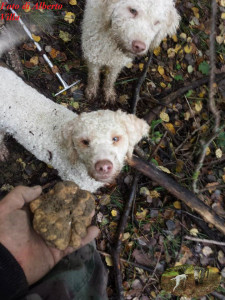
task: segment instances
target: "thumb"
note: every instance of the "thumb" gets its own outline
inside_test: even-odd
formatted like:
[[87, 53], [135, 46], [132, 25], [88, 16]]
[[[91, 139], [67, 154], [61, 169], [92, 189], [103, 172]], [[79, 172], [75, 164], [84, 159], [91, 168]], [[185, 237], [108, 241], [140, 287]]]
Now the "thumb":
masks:
[[13, 190], [5, 197], [0, 201], [0, 207], [1, 215], [3, 214], [7, 214], [15, 210], [19, 209], [23, 207], [25, 203], [29, 203], [31, 201], [35, 199], [41, 194], [42, 190], [41, 186], [28, 187], [22, 186], [18, 186]]

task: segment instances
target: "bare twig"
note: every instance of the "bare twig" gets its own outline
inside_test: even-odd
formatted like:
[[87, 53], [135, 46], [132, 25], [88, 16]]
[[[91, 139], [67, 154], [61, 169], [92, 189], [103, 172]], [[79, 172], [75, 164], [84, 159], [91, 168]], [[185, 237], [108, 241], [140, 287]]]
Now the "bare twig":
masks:
[[134, 178], [132, 189], [128, 200], [126, 203], [123, 214], [122, 218], [121, 218], [117, 234], [117, 238], [114, 246], [112, 254], [114, 266], [115, 276], [115, 280], [117, 291], [117, 299], [119, 300], [123, 300], [124, 298], [123, 294], [122, 279], [121, 271], [120, 258], [121, 247], [123, 236], [124, 231], [126, 226], [128, 217], [132, 206], [132, 204], [136, 196], [136, 192], [138, 180], [137, 174]]
[[189, 240], [202, 243], [212, 244], [216, 245], [225, 246], [225, 242], [221, 242], [213, 240], [209, 240], [205, 239], [196, 238], [188, 236], [183, 237], [188, 240]]
[[209, 107], [215, 119], [215, 122], [212, 134], [206, 141], [201, 141], [202, 148], [201, 150], [201, 154], [197, 163], [194, 173], [192, 187], [194, 192], [198, 194], [199, 191], [197, 187], [198, 178], [206, 155], [206, 151], [212, 142], [217, 136], [219, 132], [220, 118], [220, 114], [215, 104], [214, 93], [215, 95], [215, 39], [216, 31], [215, 27], [217, 8], [217, 4], [216, 0], [212, 0], [211, 4], [212, 8], [211, 18], [211, 22], [210, 45], [210, 65], [211, 67], [210, 72], [209, 95]]
[[[195, 89], [203, 85], [208, 83], [210, 78], [209, 76], [206, 76], [190, 83], [188, 83], [184, 86], [177, 90], [178, 91], [173, 92], [165, 97], [161, 99], [161, 101], [162, 105], [157, 106], [152, 109], [151, 110], [144, 118], [149, 124], [158, 116], [164, 106], [169, 104], [185, 93], [191, 89]], [[217, 82], [223, 80], [225, 77], [225, 73], [223, 72], [224, 73], [216, 74], [215, 81]]]
[[135, 168], [154, 181], [164, 188], [176, 197], [184, 202], [188, 206], [193, 210], [194, 210], [207, 222], [211, 223], [220, 231], [225, 235], [225, 224], [224, 220], [220, 217], [209, 207], [202, 201], [198, 198], [197, 198], [195, 194], [179, 184], [171, 177], [157, 168], [152, 163], [148, 163], [137, 157], [133, 156], [131, 160], [128, 161], [129, 165]]
[[131, 105], [131, 112], [134, 114], [136, 114], [136, 110], [137, 104], [140, 98], [140, 93], [141, 87], [146, 77], [147, 72], [149, 67], [151, 63], [153, 54], [149, 52], [148, 55], [148, 59], [144, 66], [144, 68], [141, 74], [141, 75], [138, 80], [133, 97], [133, 99]]

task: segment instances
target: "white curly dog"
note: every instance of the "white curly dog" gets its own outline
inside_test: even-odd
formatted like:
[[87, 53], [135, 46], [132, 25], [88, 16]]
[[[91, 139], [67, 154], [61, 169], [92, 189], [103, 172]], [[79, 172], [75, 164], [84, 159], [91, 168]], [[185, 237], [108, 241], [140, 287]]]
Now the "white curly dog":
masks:
[[131, 157], [134, 146], [144, 136], [148, 133], [149, 127], [145, 121], [136, 117], [133, 115], [129, 115], [121, 111], [114, 112], [109, 110], [102, 110], [89, 113], [83, 113], [79, 116], [61, 105], [55, 103], [41, 94], [35, 89], [28, 85], [12, 71], [0, 66], [0, 88], [1, 92], [0, 103], [0, 160], [4, 160], [7, 156], [8, 152], [3, 142], [4, 133], [9, 133], [23, 146], [40, 160], [51, 165], [56, 169], [63, 180], [71, 180], [78, 184], [81, 188], [94, 193], [100, 187], [108, 183], [112, 182], [123, 166], [126, 157]]
[[179, 24], [180, 17], [174, 5], [174, 0], [86, 0], [86, 4], [82, 26], [82, 47], [84, 58], [86, 59], [88, 68], [88, 84], [86, 90], [86, 96], [90, 99], [96, 97], [99, 84], [100, 67], [107, 66], [108, 72], [106, 76], [103, 89], [106, 101], [114, 101], [116, 97], [114, 86], [116, 79], [122, 68], [132, 61], [135, 56], [141, 56], [146, 54], [149, 48], [151, 50], [158, 46], [166, 36], [175, 34], [177, 28]]

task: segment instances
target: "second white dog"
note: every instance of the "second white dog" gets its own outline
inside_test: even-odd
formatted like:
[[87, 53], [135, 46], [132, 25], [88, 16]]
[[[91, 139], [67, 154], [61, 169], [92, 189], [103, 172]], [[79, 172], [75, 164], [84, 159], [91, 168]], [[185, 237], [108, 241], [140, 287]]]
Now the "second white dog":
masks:
[[88, 65], [88, 85], [86, 91], [86, 97], [91, 98], [96, 97], [99, 84], [99, 80], [100, 70], [102, 66], [108, 66], [108, 72], [104, 84], [104, 90], [106, 101], [114, 101], [116, 97], [114, 86], [116, 79], [122, 68], [132, 61], [133, 58], [138, 55], [145, 55], [149, 49], [153, 49], [158, 46], [163, 39], [168, 35], [172, 35], [176, 33], [180, 18], [174, 5], [174, 0], [86, 0], [86, 4], [82, 28], [82, 45], [83, 53]]
[[63, 180], [71, 180], [78, 184], [81, 188], [93, 192], [105, 184], [111, 182], [120, 171], [126, 158], [131, 156], [133, 151], [134, 146], [143, 136], [147, 135], [149, 127], [146, 122], [132, 115], [129, 115], [120, 111], [115, 112], [108, 110], [102, 110], [89, 113], [83, 113], [78, 116], [66, 108], [48, 99], [26, 83], [13, 72], [3, 67], [0, 67], [0, 89], [1, 93], [0, 102], [0, 160], [6, 159], [7, 154], [7, 150], [3, 142], [4, 133], [9, 133], [22, 145], [39, 159], [52, 166], [58, 170], [59, 174]]

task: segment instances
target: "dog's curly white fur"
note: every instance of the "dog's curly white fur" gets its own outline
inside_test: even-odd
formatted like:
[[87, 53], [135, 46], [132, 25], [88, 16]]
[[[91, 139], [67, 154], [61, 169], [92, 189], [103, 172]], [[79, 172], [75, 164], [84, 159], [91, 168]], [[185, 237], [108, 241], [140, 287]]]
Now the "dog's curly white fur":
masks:
[[86, 94], [88, 98], [96, 97], [99, 84], [99, 77], [101, 66], [108, 66], [108, 73], [105, 80], [104, 87], [105, 96], [106, 100], [115, 100], [114, 84], [117, 77], [122, 68], [132, 61], [136, 55], [143, 55], [147, 53], [148, 49], [155, 49], [166, 36], [175, 34], [180, 18], [174, 5], [174, 0], [86, 0], [86, 4], [82, 26], [82, 50], [88, 66], [88, 85], [86, 89]]
[[0, 67], [0, 88], [1, 92], [0, 107], [0, 160], [3, 160], [7, 154], [7, 150], [3, 142], [4, 133], [9, 133], [22, 145], [39, 159], [51, 165], [57, 170], [62, 179], [67, 180], [71, 180], [78, 184], [81, 188], [93, 192], [106, 183], [111, 182], [120, 171], [124, 163], [126, 156], [131, 157], [134, 145], [144, 136], [147, 134], [149, 127], [145, 121], [134, 116], [120, 111], [115, 112], [108, 110], [102, 110], [89, 113], [83, 113], [78, 116], [66, 108], [48, 99], [26, 83], [13, 72], [3, 67]]

